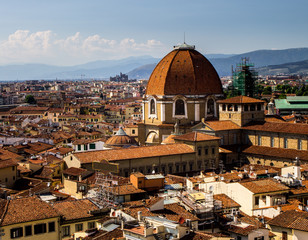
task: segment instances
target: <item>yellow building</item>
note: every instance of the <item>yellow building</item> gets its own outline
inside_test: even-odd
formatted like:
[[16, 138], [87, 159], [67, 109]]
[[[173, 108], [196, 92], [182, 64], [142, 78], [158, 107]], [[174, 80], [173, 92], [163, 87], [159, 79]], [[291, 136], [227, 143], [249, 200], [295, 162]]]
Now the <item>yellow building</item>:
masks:
[[42, 240], [40, 239], [53, 240], [60, 239], [59, 223], [60, 219], [60, 214], [47, 203], [42, 201], [36, 197], [29, 197], [25, 198], [6, 200], [0, 200], [0, 204], [1, 220], [0, 225], [1, 239], [25, 239]]
[[58, 211], [61, 215], [60, 227], [61, 231], [61, 235], [60, 239], [72, 239], [75, 233], [78, 233], [80, 237], [83, 233], [84, 238], [87, 235], [83, 232], [92, 229], [99, 227], [97, 221], [101, 219], [107, 213], [108, 209], [100, 209], [93, 203], [88, 199], [83, 199], [81, 200], [74, 200], [58, 202], [54, 203], [53, 208]]
[[23, 157], [19, 155], [3, 149], [0, 149], [0, 185], [7, 188], [12, 188], [18, 176], [17, 171], [18, 161], [23, 159]]
[[173, 127], [176, 122], [179, 124], [181, 132], [190, 132], [193, 125], [201, 121], [202, 118], [212, 118], [218, 116], [217, 100], [223, 97], [222, 85], [217, 72], [208, 60], [203, 55], [196, 51], [194, 46], [185, 44], [177, 46], [159, 62], [153, 71], [147, 85], [146, 92], [143, 102], [143, 120], [138, 129], [138, 139], [142, 145], [144, 144], [151, 145], [160, 143], [171, 134]]
[[308, 162], [308, 125], [299, 123], [287, 123], [277, 116], [264, 114], [264, 101], [244, 96], [238, 96], [232, 98], [218, 101], [219, 107], [219, 121], [203, 121], [191, 128], [193, 130], [216, 136], [220, 138], [220, 159], [224, 162], [225, 166], [241, 165], [245, 163], [258, 164], [277, 167], [282, 167], [292, 165], [297, 156], [303, 162]]
[[117, 173], [122, 176], [128, 177], [132, 172], [137, 171], [146, 174], [150, 174], [153, 170], [157, 173], [170, 174], [182, 174], [190, 172], [197, 172], [201, 170], [212, 169], [218, 167], [219, 145], [219, 138], [201, 133], [188, 133], [186, 134], [177, 136], [174, 140], [174, 144], [151, 146], [135, 147], [120, 149], [73, 153], [65, 157], [64, 160], [69, 168], [72, 167], [79, 168], [81, 167], [89, 170], [93, 170], [93, 162], [106, 163], [110, 165], [117, 166]]
[[62, 172], [63, 174], [62, 181], [63, 187], [64, 185], [63, 191], [67, 194], [68, 194], [77, 199], [82, 199], [87, 194], [88, 190], [88, 186], [87, 179], [93, 175], [94, 173], [93, 171], [89, 171], [85, 169], [80, 168], [70, 167]]
[[291, 211], [287, 211], [282, 213], [274, 218], [267, 223], [268, 227], [275, 235], [274, 239], [277, 240], [290, 240], [297, 239], [299, 240], [304, 239], [308, 239], [308, 213], [303, 211], [297, 211], [293, 210]]

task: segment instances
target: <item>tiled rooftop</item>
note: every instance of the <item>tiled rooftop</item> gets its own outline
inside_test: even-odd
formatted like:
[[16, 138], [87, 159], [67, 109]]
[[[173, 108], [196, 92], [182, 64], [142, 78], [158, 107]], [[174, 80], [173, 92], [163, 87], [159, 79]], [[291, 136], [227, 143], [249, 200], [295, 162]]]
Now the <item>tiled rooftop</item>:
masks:
[[180, 154], [194, 153], [194, 150], [185, 144], [172, 144], [168, 145], [148, 146], [142, 147], [138, 147], [125, 149], [94, 151], [82, 153], [73, 153], [82, 163], [87, 163], [104, 160], [111, 161], [115, 161], [131, 159], [143, 158], [161, 156], [177, 155]]
[[21, 223], [57, 217], [59, 216], [59, 213], [50, 205], [34, 196], [35, 197], [29, 197], [17, 199], [7, 200], [0, 200], [2, 207], [5, 201], [6, 205], [7, 210], [2, 213], [2, 220], [1, 225], [3, 226]]
[[283, 191], [288, 191], [289, 189], [290, 188], [282, 184], [275, 180], [271, 179], [265, 179], [261, 180], [258, 180], [246, 182], [241, 182], [239, 183], [250, 191], [256, 194], [261, 193], [265, 193]]

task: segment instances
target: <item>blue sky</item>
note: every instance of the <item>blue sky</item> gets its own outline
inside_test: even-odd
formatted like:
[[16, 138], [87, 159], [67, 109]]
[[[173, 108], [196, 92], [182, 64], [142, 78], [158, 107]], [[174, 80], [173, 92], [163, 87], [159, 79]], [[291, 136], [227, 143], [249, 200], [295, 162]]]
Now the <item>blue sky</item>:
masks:
[[118, 59], [130, 56], [150, 55], [156, 57], [162, 57], [171, 50], [173, 45], [183, 42], [183, 36], [185, 31], [187, 43], [196, 45], [196, 49], [203, 53], [241, 53], [261, 49], [282, 49], [300, 47], [308, 47], [308, 0], [302, 0], [205, 0], [151, 0], [89, 0], [85, 1], [77, 0], [54, 0], [50, 1], [28, 0], [15, 0], [5, 1], [0, 0], [0, 65], [16, 63], [42, 63], [58, 65], [73, 65], [97, 60], [112, 59]]

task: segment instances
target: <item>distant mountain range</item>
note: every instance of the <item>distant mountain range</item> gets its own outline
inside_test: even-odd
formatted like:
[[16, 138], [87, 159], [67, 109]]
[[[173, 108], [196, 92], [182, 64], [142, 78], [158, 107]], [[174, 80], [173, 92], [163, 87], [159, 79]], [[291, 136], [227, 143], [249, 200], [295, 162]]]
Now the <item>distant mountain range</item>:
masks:
[[261, 67], [256, 69], [259, 74], [262, 75], [269, 75], [286, 74], [297, 75], [308, 74], [308, 60], [303, 61], [295, 62], [294, 62], [276, 65], [270, 65], [265, 67]]
[[160, 60], [149, 56], [142, 56], [138, 57], [131, 57], [123, 59], [117, 60], [104, 60], [91, 62], [84, 64], [72, 66], [56, 66], [41, 64], [26, 64], [12, 65], [0, 66], [0, 81], [15, 80], [29, 80], [52, 79], [75, 79], [104, 78], [108, 78], [115, 75], [121, 73], [119, 72], [125, 73], [131, 70], [144, 65], [152, 63], [156, 63]]
[[[131, 57], [119, 60], [110, 60], [96, 61], [74, 66], [56, 66], [40, 64], [25, 64], [0, 66], [0, 80], [4, 81], [11, 80], [63, 79], [75, 79], [104, 78], [108, 78], [120, 73], [120, 72], [129, 74], [129, 78], [148, 79], [151, 73], [160, 59], [149, 56], [141, 56], [139, 57]], [[308, 67], [305, 60], [308, 60], [308, 48], [292, 48], [294, 49], [276, 50], [260, 50], [239, 54], [205, 54], [216, 69], [220, 76], [224, 76], [231, 75], [231, 66], [236, 66], [236, 64], [241, 62], [241, 59], [245, 57], [250, 59], [260, 73], [266, 73], [266, 71], [270, 71], [274, 73], [280, 69], [291, 71], [300, 71], [307, 72]], [[289, 64], [294, 62], [293, 67], [282, 66], [282, 67], [275, 65], [285, 64]]]
[[[291, 48], [293, 49], [277, 50], [260, 50], [234, 55], [221, 55], [219, 58], [219, 55], [205, 55], [210, 61], [218, 72], [219, 76], [227, 76], [231, 75], [231, 67], [236, 67], [236, 64], [240, 63], [242, 58], [249, 58], [250, 62], [254, 64], [256, 68], [264, 67], [265, 66], [282, 64], [294, 62], [303, 61], [308, 59], [308, 48]], [[130, 77], [135, 78], [141, 77], [142, 78], [148, 78], [156, 65], [151, 64], [147, 64], [149, 65], [141, 66], [127, 73]]]

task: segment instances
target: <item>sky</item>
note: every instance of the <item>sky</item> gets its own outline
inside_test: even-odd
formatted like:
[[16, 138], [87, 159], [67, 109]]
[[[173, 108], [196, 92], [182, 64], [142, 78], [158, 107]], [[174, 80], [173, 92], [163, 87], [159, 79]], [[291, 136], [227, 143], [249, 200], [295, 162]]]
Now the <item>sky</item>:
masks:
[[196, 46], [196, 50], [206, 55], [215, 53], [230, 54], [237, 54], [262, 49], [282, 49], [302, 47], [308, 47], [308, 0], [185, 0], [54, 0], [50, 1], [30, 0], [0, 0], [0, 65], [27, 63], [39, 63], [63, 66], [69, 66], [99, 60], [121, 59], [131, 56], [138, 56], [149, 55], [154, 57], [161, 58], [172, 50], [173, 46], [184, 42], [184, 32], [186, 43]]

